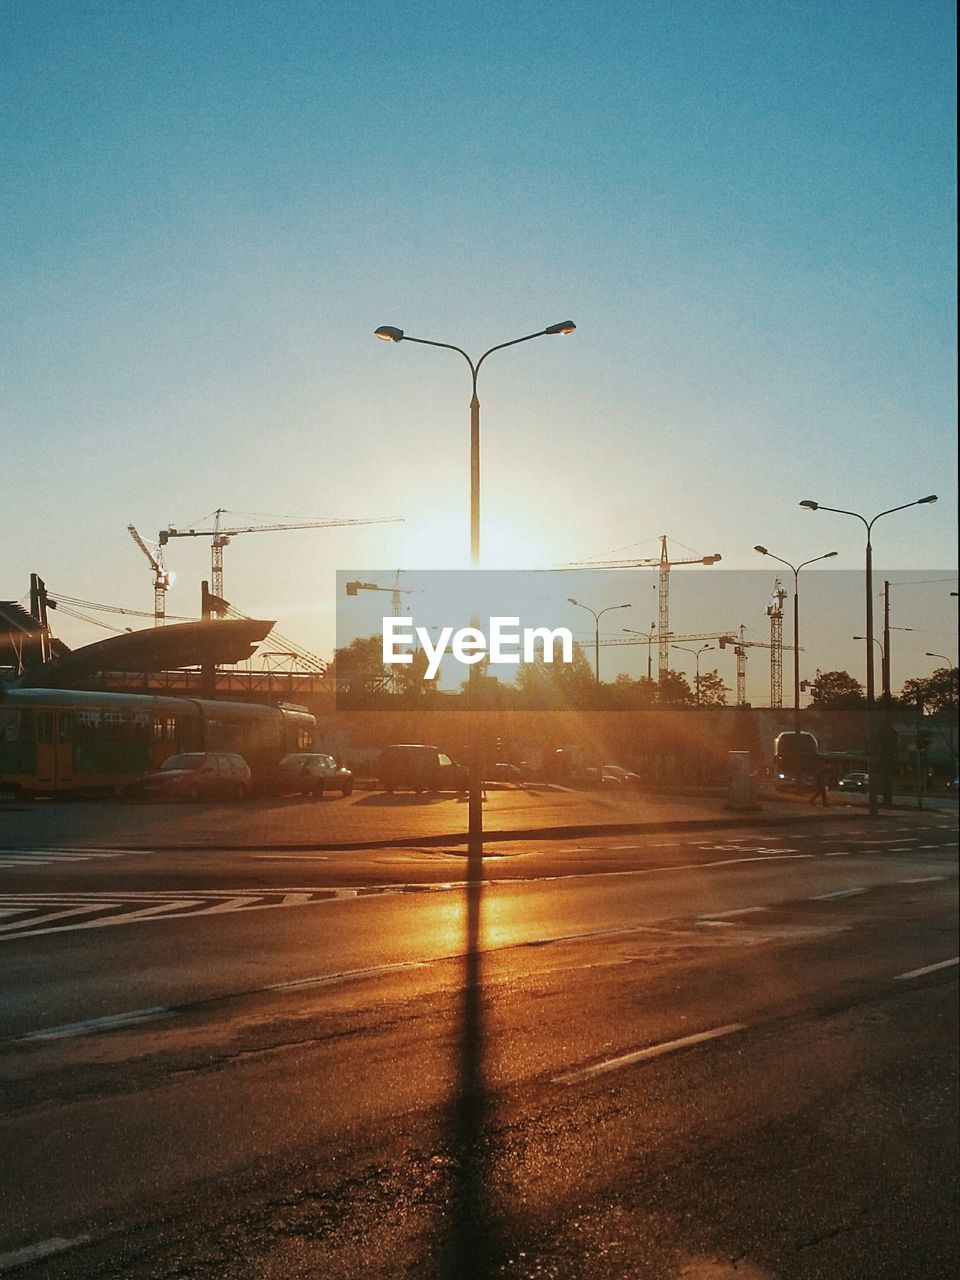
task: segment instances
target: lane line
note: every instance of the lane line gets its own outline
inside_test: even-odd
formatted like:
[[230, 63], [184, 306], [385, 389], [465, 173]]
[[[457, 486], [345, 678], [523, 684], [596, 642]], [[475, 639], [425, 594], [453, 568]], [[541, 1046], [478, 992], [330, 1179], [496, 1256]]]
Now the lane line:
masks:
[[823, 856], [829, 857], [852, 856], [851, 851], [847, 850], [843, 850], [839, 851], [831, 851], [825, 852]]
[[646, 1060], [661, 1056], [695, 1045], [736, 1033], [745, 1029], [746, 1024], [734, 1023], [666, 1042], [600, 1062], [589, 1067], [555, 1077], [551, 1083], [570, 1085]]
[[11, 1252], [0, 1254], [0, 1272], [11, 1271], [38, 1260], [76, 1247], [88, 1242], [91, 1238], [88, 1234], [72, 1238], [54, 1237], [40, 1243]]
[[701, 920], [722, 919], [744, 915], [748, 914], [759, 913], [769, 910], [769, 906], [753, 906], [743, 908], [730, 910], [722, 912], [713, 912], [700, 917]]
[[103, 1031], [112, 1030], [172, 1016], [175, 1010], [167, 1007], [154, 1007], [140, 1010], [104, 1016], [79, 1022], [64, 1024], [26, 1033], [13, 1039], [17, 1041], [52, 1040], [96, 1034]]
[[930, 876], [904, 879], [898, 881], [899, 884], [914, 884], [934, 882], [944, 881], [947, 877], [943, 875], [934, 875]]
[[900, 974], [895, 976], [894, 980], [907, 980], [922, 976], [951, 967], [957, 966], [960, 962], [960, 957], [954, 958]]
[[819, 895], [814, 895], [806, 900], [813, 901], [829, 900], [850, 897], [866, 893], [867, 887], [858, 887], [849, 889], [835, 891]]

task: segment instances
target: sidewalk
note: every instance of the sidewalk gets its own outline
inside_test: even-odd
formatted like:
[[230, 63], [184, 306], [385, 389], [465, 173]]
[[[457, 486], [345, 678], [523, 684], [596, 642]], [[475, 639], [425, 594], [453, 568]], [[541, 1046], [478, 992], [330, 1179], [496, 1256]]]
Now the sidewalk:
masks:
[[[465, 797], [359, 792], [349, 798], [329, 797], [316, 802], [295, 798], [254, 800], [241, 804], [143, 804], [102, 800], [22, 802], [0, 805], [0, 848], [38, 847], [155, 849], [349, 849], [466, 843], [467, 809]], [[609, 792], [533, 787], [488, 791], [484, 804], [484, 840], [674, 831], [705, 828], [778, 825], [787, 822], [866, 817], [865, 797], [832, 797], [828, 807], [761, 794], [756, 810], [732, 811], [721, 793], [684, 795], [642, 792], [611, 796]], [[893, 812], [907, 816], [916, 810], [898, 806]]]

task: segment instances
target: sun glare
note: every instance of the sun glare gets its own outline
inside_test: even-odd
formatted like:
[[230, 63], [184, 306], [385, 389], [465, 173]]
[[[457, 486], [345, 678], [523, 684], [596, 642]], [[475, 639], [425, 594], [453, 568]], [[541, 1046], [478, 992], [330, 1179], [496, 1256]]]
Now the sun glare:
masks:
[[[398, 563], [406, 569], [457, 570], [470, 567], [469, 538], [469, 513], [463, 510], [444, 509], [419, 514], [417, 520], [398, 527]], [[488, 570], [545, 568], [549, 561], [544, 539], [530, 522], [515, 513], [502, 513], [492, 510], [482, 518], [480, 567]]]

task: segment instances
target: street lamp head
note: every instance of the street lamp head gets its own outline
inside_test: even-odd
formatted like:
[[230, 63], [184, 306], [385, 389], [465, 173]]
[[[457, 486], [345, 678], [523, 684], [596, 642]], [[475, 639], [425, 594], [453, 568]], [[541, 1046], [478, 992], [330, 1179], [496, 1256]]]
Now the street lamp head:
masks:
[[384, 341], [397, 342], [401, 341], [404, 336], [404, 330], [391, 326], [381, 326], [375, 330], [375, 336]]
[[573, 321], [567, 320], [547, 327], [543, 332], [548, 335], [557, 334], [568, 334], [574, 332], [576, 327]]
[[825, 554], [820, 558], [831, 558], [836, 557], [839, 553], [835, 550]]
[[934, 503], [939, 500], [936, 494], [928, 495], [918, 500], [918, 505]]
[[813, 511], [818, 510], [819, 504], [812, 500], [802, 500], [799, 504], [801, 508]]
[[756, 545], [754, 548], [755, 551], [764, 555], [769, 555], [768, 549], [760, 545]]
[[573, 605], [579, 605], [579, 601], [571, 597], [567, 597], [567, 602]]
[[722, 560], [722, 556], [718, 553], [714, 553], [714, 554], [703, 557], [701, 562], [705, 565], [711, 565]]

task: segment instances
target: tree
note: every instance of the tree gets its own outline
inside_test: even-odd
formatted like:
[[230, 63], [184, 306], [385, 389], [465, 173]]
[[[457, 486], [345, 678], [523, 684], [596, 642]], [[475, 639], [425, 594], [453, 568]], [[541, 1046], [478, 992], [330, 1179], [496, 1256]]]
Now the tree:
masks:
[[811, 689], [812, 705], [818, 709], [843, 708], [855, 708], [863, 704], [864, 697], [863, 686], [851, 675], [845, 671], [835, 671], [823, 672], [818, 669]]
[[342, 687], [353, 694], [379, 692], [387, 688], [390, 680], [390, 674], [382, 659], [382, 638], [377, 635], [368, 637], [357, 637], [346, 647], [336, 649], [334, 653], [334, 675]]
[[941, 667], [928, 677], [918, 677], [907, 680], [903, 685], [900, 700], [904, 706], [914, 708], [921, 705], [927, 714], [945, 714], [951, 712], [956, 713], [958, 706], [958, 668]]
[[531, 663], [521, 663], [518, 671], [516, 685], [525, 700], [556, 707], [591, 707], [597, 702], [597, 684], [593, 669], [581, 645], [574, 643], [571, 663], [558, 662], [546, 663], [540, 656]]
[[713, 671], [701, 673], [699, 687], [699, 705], [704, 706], [712, 705], [717, 706], [726, 705], [726, 697], [731, 691], [719, 676], [715, 668]]
[[664, 673], [664, 677], [659, 686], [659, 702], [661, 706], [689, 706], [695, 704], [696, 699], [685, 676], [681, 673], [671, 669]]

